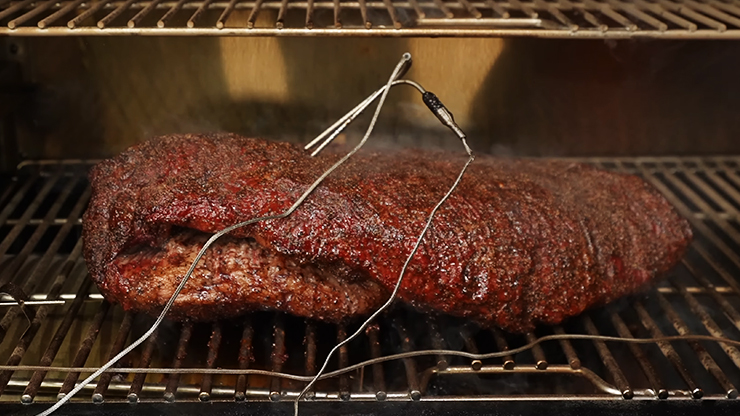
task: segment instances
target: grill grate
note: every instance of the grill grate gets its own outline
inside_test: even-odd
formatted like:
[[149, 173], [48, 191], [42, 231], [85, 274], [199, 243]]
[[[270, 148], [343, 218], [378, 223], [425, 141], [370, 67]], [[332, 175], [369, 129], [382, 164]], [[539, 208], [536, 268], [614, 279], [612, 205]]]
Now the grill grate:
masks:
[[[0, 402], [49, 402], [70, 391], [80, 376], [106, 361], [150, 326], [152, 318], [130, 314], [104, 301], [89, 280], [81, 257], [80, 216], [91, 193], [84, 175], [90, 164], [78, 162], [25, 163], [11, 181], [0, 182], [0, 284], [13, 282], [29, 294], [36, 315], [28, 320], [6, 295], [0, 301]], [[332, 365], [334, 369], [384, 355], [420, 349], [454, 349], [475, 353], [513, 349], [545, 335], [571, 333], [640, 337], [683, 334], [703, 334], [740, 339], [740, 220], [740, 157], [706, 158], [598, 158], [585, 160], [605, 168], [640, 174], [665, 195], [692, 223], [696, 236], [683, 262], [672, 272], [669, 278], [647, 293], [595, 310], [555, 327], [540, 327], [532, 334], [516, 335], [479, 328], [467, 322], [444, 316], [426, 316], [400, 307], [368, 328], [365, 335], [342, 350]], [[737, 398], [740, 381], [740, 352], [734, 346], [708, 342], [681, 342], [644, 345], [562, 340], [543, 344], [527, 352], [484, 361], [442, 356], [412, 358], [374, 365], [319, 382], [309, 396], [313, 400], [346, 401], [488, 400], [524, 398], [604, 400], [617, 399]], [[280, 401], [295, 398], [306, 381], [279, 378], [266, 374], [244, 374], [246, 369], [269, 370], [311, 376], [331, 346], [354, 329], [354, 325], [336, 326], [260, 311], [243, 318], [207, 324], [165, 322], [155, 335], [77, 397], [74, 402], [141, 402]]]
[[638, 37], [682, 39], [687, 38], [740, 38], [740, 3], [736, 0], [507, 0], [374, 0], [312, 0], [304, 1], [270, 0], [243, 1], [235, 0], [100, 0], [96, 1], [78, 0], [0, 0], [0, 34], [29, 36], [90, 35], [229, 35], [252, 36], [278, 35], [365, 36], [520, 36], [578, 38], [627, 38]]

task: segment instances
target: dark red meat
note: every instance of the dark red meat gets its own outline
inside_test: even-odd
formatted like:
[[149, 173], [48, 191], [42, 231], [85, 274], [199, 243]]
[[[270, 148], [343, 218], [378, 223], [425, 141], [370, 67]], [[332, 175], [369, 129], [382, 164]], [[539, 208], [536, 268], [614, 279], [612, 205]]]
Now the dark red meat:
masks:
[[[583, 164], [552, 160], [519, 160], [478, 157], [448, 202], [442, 206], [406, 274], [399, 297], [419, 308], [436, 310], [516, 331], [530, 330], [536, 323], [552, 324], [635, 291], [679, 262], [691, 238], [690, 228], [663, 197], [638, 177], [602, 171]], [[236, 231], [211, 249], [173, 308], [174, 316], [205, 320], [236, 315], [255, 308], [274, 309], [330, 321], [369, 313], [386, 299], [432, 208], [449, 188], [465, 161], [465, 155], [413, 150], [389, 153], [361, 152], [327, 179], [289, 218], [259, 223]], [[93, 196], [84, 220], [84, 250], [90, 273], [104, 295], [130, 309], [158, 312], [172, 293], [204, 239], [203, 235], [244, 220], [284, 211], [338, 156], [311, 157], [293, 145], [223, 134], [168, 136], [148, 141], [96, 166], [91, 173]]]
[[[293, 259], [262, 246], [252, 239], [225, 237], [217, 241], [198, 264], [186, 287], [177, 299], [170, 316], [180, 319], [191, 318], [208, 321], [223, 316], [233, 316], [252, 310], [267, 308], [283, 310], [296, 315], [313, 317], [320, 320], [339, 321], [346, 317], [371, 313], [389, 296], [379, 283], [338, 264], [299, 264]], [[159, 314], [209, 236], [192, 230], [177, 230], [157, 247], [139, 246], [117, 255], [107, 269], [104, 293], [108, 298], [122, 304], [127, 309], [141, 310], [153, 314]]]

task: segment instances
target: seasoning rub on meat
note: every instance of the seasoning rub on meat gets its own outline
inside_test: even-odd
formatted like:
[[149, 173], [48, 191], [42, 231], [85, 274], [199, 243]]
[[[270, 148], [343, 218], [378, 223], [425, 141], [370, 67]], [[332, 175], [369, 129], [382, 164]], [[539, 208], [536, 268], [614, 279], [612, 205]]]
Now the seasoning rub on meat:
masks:
[[[406, 274], [398, 297], [420, 309], [439, 311], [514, 331], [527, 331], [538, 323], [554, 324], [588, 309], [634, 292], [666, 272], [679, 261], [692, 237], [690, 227], [661, 195], [638, 177], [603, 171], [583, 164], [553, 160], [522, 160], [478, 156], [449, 200], [442, 206]], [[214, 320], [258, 309], [278, 310], [331, 322], [367, 315], [387, 299], [431, 209], [447, 190], [465, 161], [464, 155], [416, 150], [381, 152], [363, 150], [333, 174], [288, 218], [262, 222], [238, 230], [216, 242], [202, 260], [169, 314], [176, 319]], [[94, 195], [84, 218], [84, 253], [91, 276], [105, 297], [130, 309], [159, 314], [209, 234], [241, 221], [284, 211], [339, 155], [311, 158], [295, 145], [241, 137], [231, 134], [163, 136], [143, 143], [95, 166], [90, 175]]]

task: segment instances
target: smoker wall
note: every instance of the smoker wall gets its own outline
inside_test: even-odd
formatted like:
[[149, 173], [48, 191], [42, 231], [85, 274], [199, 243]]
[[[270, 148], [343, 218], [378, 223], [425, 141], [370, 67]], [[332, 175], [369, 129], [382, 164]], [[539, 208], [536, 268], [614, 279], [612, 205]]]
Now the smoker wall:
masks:
[[[740, 64], [740, 45], [736, 42], [622, 41], [618, 42], [517, 39], [163, 38], [2, 38], [0, 81], [3, 159], [20, 152], [18, 159], [99, 157], [112, 155], [132, 144], [158, 134], [223, 130], [290, 141], [307, 141], [384, 82], [403, 51], [414, 55], [414, 66], [408, 75], [439, 95], [471, 137], [471, 145], [480, 152], [526, 155], [582, 155], [713, 154], [740, 153], [740, 82], [736, 74]], [[377, 131], [376, 145], [459, 147], [428, 112], [413, 89], [399, 89], [392, 94]], [[348, 140], [355, 139], [363, 120], [348, 133]]]

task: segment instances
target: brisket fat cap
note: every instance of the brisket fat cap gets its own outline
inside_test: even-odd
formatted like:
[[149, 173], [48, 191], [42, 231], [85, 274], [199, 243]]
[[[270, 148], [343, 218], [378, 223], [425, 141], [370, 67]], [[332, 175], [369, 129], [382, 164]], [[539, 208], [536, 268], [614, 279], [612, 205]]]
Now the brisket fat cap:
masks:
[[[419, 308], [440, 311], [513, 331], [528, 331], [537, 323], [555, 324], [588, 308], [631, 293], [677, 264], [691, 239], [690, 226], [657, 191], [635, 176], [602, 171], [583, 164], [552, 160], [517, 160], [478, 156], [449, 200], [441, 207], [405, 276], [399, 297]], [[173, 316], [209, 320], [236, 315], [255, 308], [275, 309], [330, 321], [372, 312], [387, 297], [430, 212], [454, 181], [466, 158], [461, 154], [414, 150], [375, 153], [363, 150], [338, 169], [288, 218], [262, 222], [235, 231], [209, 251], [202, 264], [218, 263], [211, 268], [202, 265], [173, 308]], [[91, 275], [104, 295], [130, 309], [158, 313], [191, 263], [202, 236], [244, 220], [283, 212], [339, 155], [312, 158], [294, 145], [240, 137], [232, 134], [164, 136], [148, 141], [94, 167], [91, 173], [93, 195], [84, 219], [84, 253]], [[256, 257], [246, 274], [236, 275], [236, 265]], [[296, 294], [308, 288], [325, 295], [321, 300]], [[257, 286], [269, 294], [254, 295]], [[223, 251], [228, 244], [241, 249]]]

